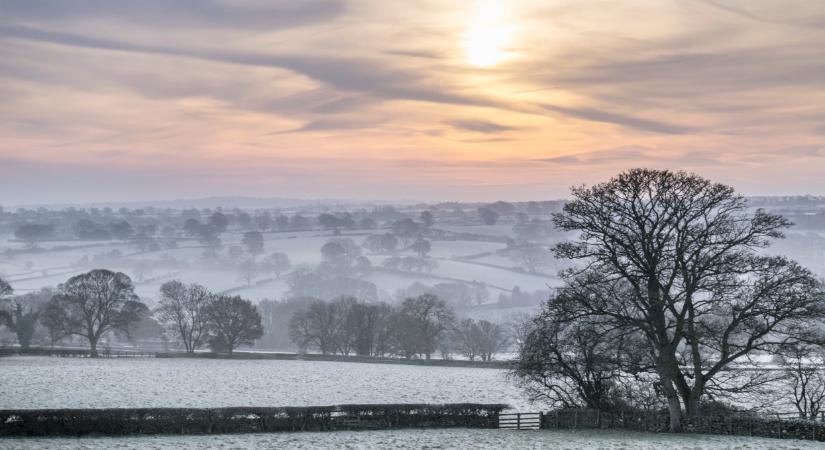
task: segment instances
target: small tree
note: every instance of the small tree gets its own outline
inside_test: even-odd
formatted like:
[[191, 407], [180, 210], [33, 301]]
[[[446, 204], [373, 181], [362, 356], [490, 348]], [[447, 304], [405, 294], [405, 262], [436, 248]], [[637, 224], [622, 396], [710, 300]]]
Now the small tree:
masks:
[[417, 239], [412, 245], [412, 250], [421, 258], [425, 258], [431, 250], [431, 244], [429, 240], [421, 239]]
[[786, 377], [792, 390], [792, 399], [801, 419], [815, 420], [823, 410], [825, 403], [825, 373], [822, 369], [825, 365], [825, 356], [822, 349], [800, 344], [786, 347], [782, 352], [784, 359], [783, 365]]
[[229, 220], [225, 215], [220, 212], [215, 212], [210, 216], [208, 220], [208, 224], [214, 227], [218, 233], [222, 233], [226, 231], [229, 224]]
[[339, 307], [340, 305], [334, 302], [326, 302], [322, 300], [314, 300], [308, 306], [306, 310], [295, 313], [290, 322], [290, 335], [294, 343], [303, 351], [311, 346], [316, 348], [323, 354], [335, 354], [339, 347], [339, 336], [345, 323], [345, 317]]
[[252, 259], [247, 259], [238, 263], [238, 269], [239, 279], [246, 282], [247, 286], [250, 286], [252, 282], [261, 271], [261, 266]]
[[15, 297], [10, 302], [10, 307], [8, 313], [8, 325], [11, 330], [15, 332], [20, 346], [25, 349], [30, 347], [33, 338], [35, 333], [38, 320], [43, 312], [47, 303], [53, 294], [52, 290], [44, 289], [40, 291], [29, 293]]
[[525, 325], [516, 365], [512, 372], [521, 386], [533, 400], [544, 400], [553, 405], [566, 408], [584, 407], [609, 411], [613, 406], [614, 392], [621, 375], [618, 359], [620, 352], [631, 351], [621, 346], [621, 341], [598, 324], [582, 321], [567, 322], [558, 320], [546, 310], [542, 314]]
[[510, 258], [515, 262], [522, 265], [521, 266], [530, 273], [536, 273], [538, 269], [547, 265], [552, 261], [552, 254], [547, 250], [538, 245], [530, 244], [527, 244], [509, 249]]
[[425, 210], [420, 213], [419, 218], [419, 219], [425, 228], [431, 228], [434, 224], [435, 222], [433, 214], [429, 211]]
[[395, 337], [404, 356], [408, 358], [416, 354], [423, 356], [428, 360], [437, 349], [439, 340], [445, 332], [452, 328], [455, 322], [455, 315], [453, 311], [443, 300], [432, 294], [424, 294], [417, 297], [405, 299], [401, 305], [400, 309], [394, 317], [394, 324], [392, 328], [395, 332]]
[[213, 296], [205, 287], [197, 284], [185, 285], [176, 279], [163, 284], [160, 289], [161, 298], [156, 313], [161, 321], [172, 328], [183, 344], [186, 351], [192, 353], [203, 345], [207, 332], [208, 320], [206, 309]]
[[286, 253], [275, 252], [267, 259], [268, 267], [275, 274], [276, 278], [280, 278], [283, 274], [291, 268], [291, 262], [289, 257]]
[[10, 312], [7, 310], [5, 302], [6, 302], [6, 297], [10, 296], [13, 292], [11, 285], [2, 278], [0, 278], [0, 325], [6, 324], [7, 326], [11, 326], [12, 322], [12, 318]]
[[486, 225], [493, 225], [498, 221], [499, 215], [495, 210], [485, 207], [479, 207], [477, 211], [482, 222]]
[[14, 232], [16, 238], [24, 242], [30, 248], [34, 248], [37, 244], [37, 242], [41, 241], [53, 235], [54, 233], [54, 228], [52, 225], [32, 223], [20, 225]]
[[246, 249], [253, 258], [253, 259], [264, 251], [264, 243], [263, 234], [258, 231], [251, 231], [243, 234], [242, 242]]
[[260, 314], [255, 306], [249, 301], [237, 296], [221, 295], [211, 301], [205, 309], [208, 320], [208, 326], [210, 337], [210, 344], [213, 349], [222, 350], [231, 354], [233, 350], [242, 345], [253, 345], [254, 341], [263, 335], [263, 328]]
[[130, 325], [140, 319], [137, 312], [146, 306], [139, 302], [130, 278], [123, 273], [100, 269], [96, 269], [87, 273], [75, 276], [59, 286], [59, 291], [49, 302], [55, 325], [60, 327], [63, 335], [77, 335], [85, 338], [89, 341], [91, 357], [98, 357], [97, 346], [100, 338], [110, 331], [118, 330], [127, 331]]

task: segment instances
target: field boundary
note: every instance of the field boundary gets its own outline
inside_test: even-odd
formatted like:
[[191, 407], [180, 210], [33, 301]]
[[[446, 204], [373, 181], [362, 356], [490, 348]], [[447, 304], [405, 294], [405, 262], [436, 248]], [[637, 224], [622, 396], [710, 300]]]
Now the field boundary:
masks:
[[23, 410], [0, 410], [0, 436], [74, 436], [97, 435], [184, 434], [255, 433], [267, 432], [357, 430], [412, 428], [497, 428], [499, 413], [509, 406], [504, 404], [486, 404], [461, 403], [457, 404], [380, 404], [289, 407], [176, 408], [57, 409]]
[[[682, 424], [685, 433], [746, 436], [771, 438], [825, 441], [825, 422], [806, 420], [787, 420], [745, 415], [708, 415], [691, 419], [684, 419]], [[669, 414], [665, 411], [640, 411], [608, 412], [591, 409], [564, 409], [541, 413], [541, 429], [616, 429], [663, 433], [669, 431]]]
[[[244, 351], [229, 353], [200, 352], [190, 353], [179, 351], [161, 351], [118, 349], [102, 349], [99, 353], [99, 357], [106, 358], [140, 357], [145, 358], [184, 358], [207, 359], [260, 360], [291, 360], [383, 364], [393, 364], [450, 367], [463, 367], [493, 369], [507, 369], [512, 366], [512, 362], [507, 360], [493, 361], [475, 361], [452, 359], [411, 359], [346, 355], [331, 355], [267, 352], [250, 352]], [[0, 357], [7, 356], [81, 357], [89, 357], [89, 350], [81, 348], [63, 348], [33, 347], [26, 349], [15, 347], [0, 347]]]

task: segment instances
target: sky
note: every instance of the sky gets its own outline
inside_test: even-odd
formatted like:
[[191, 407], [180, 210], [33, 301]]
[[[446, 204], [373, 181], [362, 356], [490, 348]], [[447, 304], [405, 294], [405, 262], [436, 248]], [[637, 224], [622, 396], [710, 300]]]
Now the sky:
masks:
[[157, 200], [224, 195], [267, 197], [442, 201], [540, 200], [566, 197], [571, 185], [597, 183], [631, 167], [684, 169], [733, 186], [746, 195], [825, 194], [825, 2], [737, 0], [532, 1], [338, 0], [269, 1], [257, 0], [0, 0], [0, 204], [14, 204]]

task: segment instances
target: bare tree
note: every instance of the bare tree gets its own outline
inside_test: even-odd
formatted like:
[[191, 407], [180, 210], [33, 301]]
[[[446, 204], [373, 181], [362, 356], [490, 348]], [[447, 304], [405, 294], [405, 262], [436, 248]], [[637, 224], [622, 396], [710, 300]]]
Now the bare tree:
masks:
[[205, 308], [205, 312], [208, 319], [208, 327], [210, 338], [210, 345], [214, 350], [227, 352], [232, 355], [233, 350], [242, 345], [252, 345], [254, 341], [263, 335], [263, 328], [260, 315], [255, 306], [249, 301], [237, 296], [221, 295], [211, 300]]
[[312, 346], [318, 349], [323, 354], [333, 354], [337, 352], [340, 330], [344, 324], [337, 304], [333, 302], [327, 302], [320, 300], [315, 300], [309, 304], [308, 308], [304, 311], [294, 314], [290, 322], [290, 335], [293, 340], [302, 350]]
[[16, 238], [26, 243], [27, 247], [34, 248], [37, 244], [37, 242], [41, 241], [53, 235], [54, 233], [54, 225], [32, 223], [28, 223], [20, 226], [14, 232]]
[[531, 273], [536, 273], [539, 268], [547, 266], [552, 260], [552, 254], [547, 250], [539, 245], [531, 244], [525, 244], [508, 250], [511, 259], [515, 262], [521, 264], [524, 269]]
[[36, 325], [48, 302], [54, 293], [49, 289], [43, 289], [39, 291], [17, 296], [11, 299], [8, 311], [4, 311], [8, 316], [8, 325], [11, 330], [15, 332], [20, 346], [25, 349], [30, 347], [33, 338], [36, 330]]
[[508, 337], [503, 326], [484, 320], [479, 320], [477, 326], [479, 331], [478, 334], [480, 341], [480, 350], [479, 354], [483, 361], [492, 361], [495, 354], [505, 348], [508, 343]]
[[240, 262], [237, 267], [240, 280], [245, 281], [248, 286], [251, 285], [252, 282], [261, 271], [261, 267], [255, 260], [250, 258], [251, 259], [246, 259]]
[[251, 231], [243, 233], [242, 242], [253, 259], [264, 251], [264, 243], [263, 234], [259, 231]]
[[425, 258], [431, 250], [431, 244], [429, 240], [423, 239], [417, 239], [411, 246], [412, 250], [421, 258]]
[[284, 253], [276, 252], [271, 254], [267, 260], [267, 267], [275, 274], [276, 278], [280, 278], [282, 274], [289, 270], [292, 266], [288, 255]]
[[96, 269], [87, 273], [75, 276], [59, 286], [59, 291], [49, 302], [52, 308], [52, 314], [56, 314], [55, 323], [61, 327], [63, 334], [81, 336], [89, 340], [91, 357], [98, 357], [97, 346], [100, 338], [110, 331], [119, 330], [127, 330], [130, 324], [140, 319], [137, 313], [144, 305], [138, 301], [130, 278], [125, 274], [102, 269]]
[[815, 420], [823, 410], [825, 403], [825, 356], [822, 349], [807, 345], [791, 345], [782, 350], [786, 378], [792, 390], [792, 399], [801, 419]]
[[[558, 245], [555, 250], [558, 257], [581, 261], [579, 268], [564, 275], [577, 294], [562, 298], [572, 314], [611, 322], [612, 327], [636, 331], [646, 338], [645, 350], [654, 363], [669, 410], [671, 431], [681, 431], [682, 403], [690, 416], [699, 413], [699, 403], [709, 384], [729, 365], [757, 350], [768, 350], [776, 345], [799, 339], [799, 335], [811, 329], [809, 322], [823, 316], [821, 287], [811, 273], [788, 259], [759, 256], [758, 250], [782, 235], [782, 230], [790, 225], [785, 218], [759, 210], [749, 214], [746, 201], [731, 188], [684, 172], [633, 169], [597, 186], [573, 188], [573, 198], [553, 220], [561, 230], [580, 233], [576, 241]], [[680, 353], [680, 345], [690, 350]]]
[[4, 304], [6, 297], [11, 295], [13, 293], [13, 289], [9, 283], [2, 278], [0, 278], [0, 324], [6, 323], [4, 324], [10, 325], [12, 319], [10, 313], [6, 309]]
[[156, 312], [162, 322], [172, 327], [188, 353], [192, 353], [203, 345], [207, 336], [208, 320], [206, 309], [213, 296], [205, 287], [197, 284], [186, 285], [176, 279], [163, 284], [160, 288], [161, 297]]
[[394, 324], [391, 328], [402, 353], [407, 359], [417, 354], [430, 360], [432, 354], [437, 350], [440, 336], [451, 329], [455, 322], [455, 314], [444, 301], [432, 294], [424, 294], [417, 297], [405, 299], [393, 319]]

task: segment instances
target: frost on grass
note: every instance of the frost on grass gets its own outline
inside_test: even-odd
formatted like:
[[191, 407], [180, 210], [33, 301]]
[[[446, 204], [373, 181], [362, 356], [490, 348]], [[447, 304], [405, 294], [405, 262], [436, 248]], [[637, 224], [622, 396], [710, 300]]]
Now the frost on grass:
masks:
[[791, 440], [781, 440], [732, 436], [698, 435], [676, 435], [613, 431], [528, 431], [465, 429], [426, 429], [422, 430], [392, 430], [348, 432], [248, 434], [192, 436], [149, 436], [118, 438], [49, 438], [0, 440], [0, 449], [18, 449], [22, 450], [49, 448], [61, 450], [79, 448], [89, 449], [134, 448], [167, 449], [177, 450], [211, 448], [223, 449], [254, 448], [326, 449], [440, 448], [509, 449], [543, 448], [552, 449], [572, 449], [709, 450], [735, 449], [740, 450], [772, 449], [783, 450], [797, 449], [810, 450], [822, 448], [822, 443]]
[[531, 409], [522, 393], [507, 379], [505, 370], [450, 367], [305, 361], [182, 359], [108, 359], [7, 357], [0, 366], [0, 408], [27, 408], [197, 407], [248, 406], [304, 406], [355, 403], [506, 403], [520, 410]]

